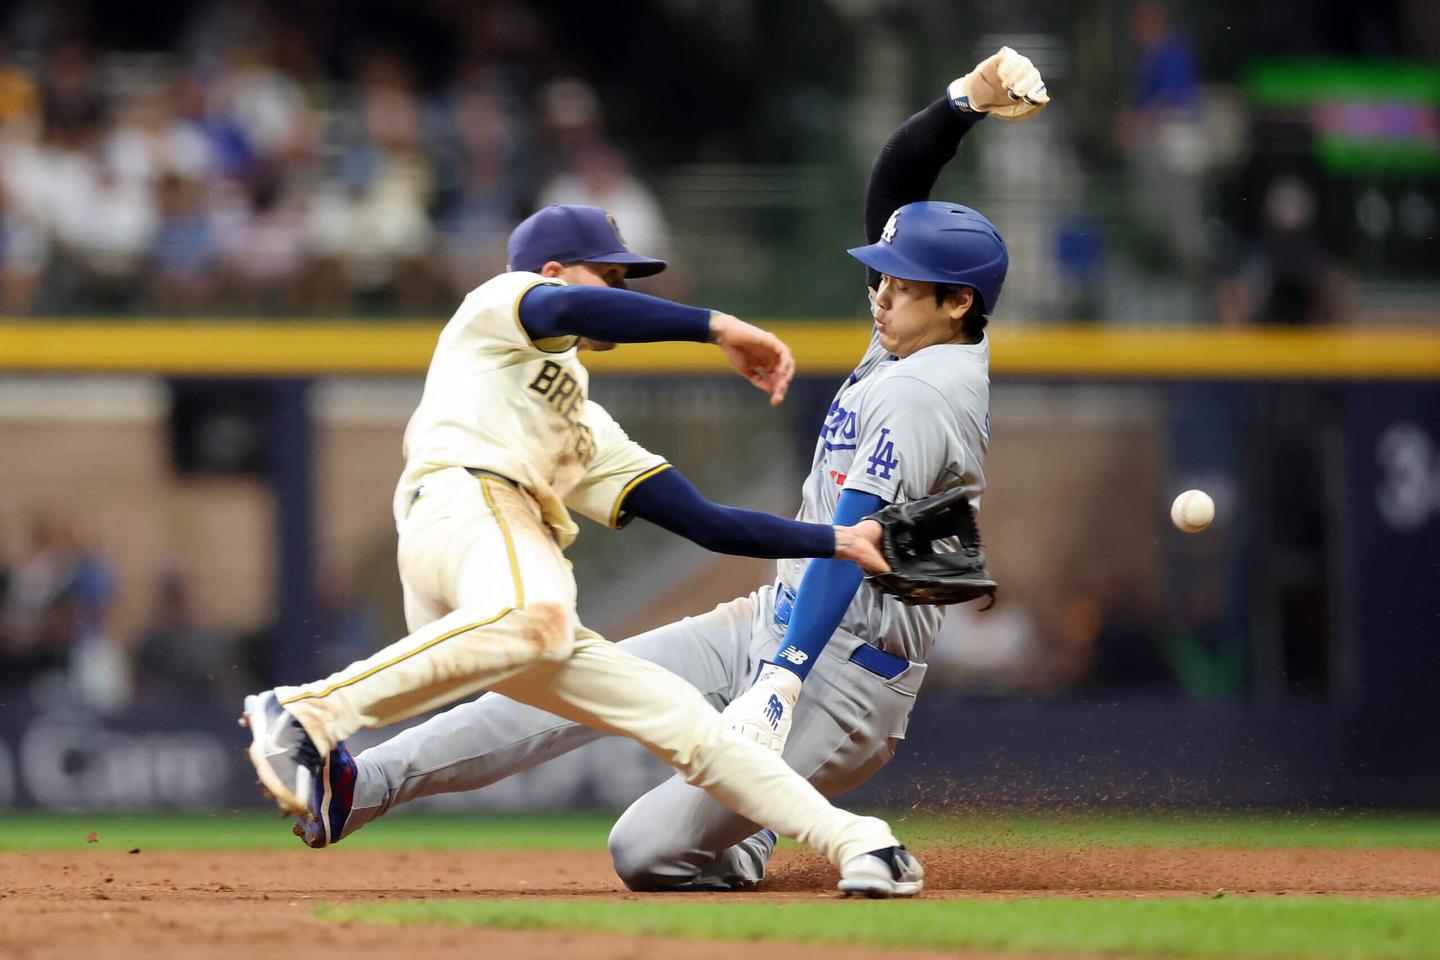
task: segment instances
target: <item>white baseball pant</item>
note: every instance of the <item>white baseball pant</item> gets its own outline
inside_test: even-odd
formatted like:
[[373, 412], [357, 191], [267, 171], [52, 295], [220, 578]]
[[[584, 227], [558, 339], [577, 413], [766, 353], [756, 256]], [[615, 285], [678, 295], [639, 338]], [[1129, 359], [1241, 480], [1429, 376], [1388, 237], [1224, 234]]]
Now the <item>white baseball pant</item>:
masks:
[[696, 689], [667, 670], [629, 654], [580, 625], [575, 612], [576, 588], [571, 567], [552, 537], [533, 498], [508, 484], [453, 468], [427, 476], [424, 491], [400, 526], [399, 562], [411, 635], [315, 684], [277, 688], [276, 695], [305, 728], [322, 754], [359, 729], [388, 725], [486, 688], [577, 723], [636, 739], [698, 787], [749, 820], [810, 845], [838, 866], [858, 855], [898, 843], [886, 823], [835, 808], [775, 754], [733, 734]]

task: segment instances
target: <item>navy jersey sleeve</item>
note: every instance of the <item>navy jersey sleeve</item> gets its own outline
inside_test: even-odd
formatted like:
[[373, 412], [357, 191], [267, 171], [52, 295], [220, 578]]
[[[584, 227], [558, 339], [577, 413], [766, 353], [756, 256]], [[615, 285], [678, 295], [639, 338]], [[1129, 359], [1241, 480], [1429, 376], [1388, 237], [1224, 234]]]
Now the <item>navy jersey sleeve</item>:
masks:
[[524, 293], [518, 307], [520, 323], [533, 340], [569, 336], [579, 336], [612, 343], [634, 343], [672, 341], [708, 342], [710, 311], [635, 292], [615, 288], [548, 284], [535, 284]]
[[706, 499], [680, 471], [672, 468], [648, 475], [630, 491], [624, 502], [625, 512], [646, 520], [714, 552], [771, 559], [833, 556], [835, 552], [835, 532], [830, 525], [805, 523], [778, 517], [762, 512], [716, 504]]

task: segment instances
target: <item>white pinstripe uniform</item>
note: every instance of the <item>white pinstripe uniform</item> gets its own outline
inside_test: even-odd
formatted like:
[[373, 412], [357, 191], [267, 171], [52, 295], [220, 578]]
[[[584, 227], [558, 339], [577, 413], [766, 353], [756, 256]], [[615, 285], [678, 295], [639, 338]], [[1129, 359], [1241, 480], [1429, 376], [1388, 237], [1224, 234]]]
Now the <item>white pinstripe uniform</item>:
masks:
[[560, 282], [522, 271], [495, 277], [469, 294], [440, 335], [421, 401], [405, 432], [406, 466], [394, 498], [409, 636], [321, 681], [275, 691], [324, 754], [357, 730], [394, 723], [486, 688], [599, 730], [632, 736], [735, 812], [814, 846], [838, 866], [854, 856], [897, 844], [884, 822], [839, 811], [772, 753], [729, 732], [698, 691], [672, 673], [620, 650], [580, 624], [575, 613], [576, 584], [563, 550], [577, 535], [569, 508], [613, 527], [624, 523], [623, 499], [636, 484], [669, 465], [631, 440], [606, 412], [587, 398], [588, 378], [572, 336], [533, 342], [519, 322], [519, 301], [534, 284]]

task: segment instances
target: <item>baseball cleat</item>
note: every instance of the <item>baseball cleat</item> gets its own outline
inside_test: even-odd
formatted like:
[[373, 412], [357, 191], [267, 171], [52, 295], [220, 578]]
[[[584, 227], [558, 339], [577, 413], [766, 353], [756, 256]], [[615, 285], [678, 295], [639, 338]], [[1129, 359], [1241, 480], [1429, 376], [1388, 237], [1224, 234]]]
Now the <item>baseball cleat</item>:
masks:
[[843, 865], [838, 889], [848, 895], [857, 894], [872, 898], [911, 897], [919, 894], [923, 886], [924, 871], [917, 859], [902, 846], [894, 846], [854, 857]]
[[343, 741], [336, 745], [312, 780], [311, 793], [306, 813], [296, 818], [293, 832], [309, 847], [319, 849], [340, 840], [353, 800], [353, 793], [357, 778], [357, 764]]
[[321, 759], [315, 746], [297, 719], [282, 707], [274, 693], [268, 691], [262, 694], [246, 696], [240, 724], [250, 729], [253, 741], [246, 751], [263, 789], [278, 805], [283, 815], [301, 816], [307, 812], [314, 774], [321, 766]]

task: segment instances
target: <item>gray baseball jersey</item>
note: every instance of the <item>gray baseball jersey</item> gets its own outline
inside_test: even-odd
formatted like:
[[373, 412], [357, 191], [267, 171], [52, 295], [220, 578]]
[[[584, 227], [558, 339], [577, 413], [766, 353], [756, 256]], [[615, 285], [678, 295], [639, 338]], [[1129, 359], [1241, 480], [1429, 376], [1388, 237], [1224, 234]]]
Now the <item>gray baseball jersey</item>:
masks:
[[[962, 482], [976, 507], [985, 486], [983, 459], [989, 443], [989, 341], [984, 336], [978, 344], [936, 344], [900, 360], [888, 355], [873, 336], [868, 351], [833, 399], [816, 446], [811, 471], [804, 484], [800, 520], [831, 523], [841, 491], [850, 489], [873, 493], [889, 503], [918, 499]], [[893, 654], [915, 662], [925, 662], [943, 615], [943, 607], [910, 606], [864, 581], [839, 627]], [[777, 591], [797, 591], [809, 560], [781, 560], [778, 565]]]

